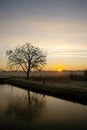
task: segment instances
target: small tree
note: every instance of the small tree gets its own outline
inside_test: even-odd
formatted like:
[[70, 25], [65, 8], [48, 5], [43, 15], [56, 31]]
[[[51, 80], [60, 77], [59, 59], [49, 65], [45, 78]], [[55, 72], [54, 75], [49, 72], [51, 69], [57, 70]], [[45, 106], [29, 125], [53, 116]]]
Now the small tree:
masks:
[[32, 69], [36, 69], [40, 70], [42, 67], [43, 66], [47, 63], [46, 62], [47, 53], [42, 51], [40, 48], [34, 46], [30, 43], [27, 43], [21, 46], [16, 47], [14, 50], [8, 50], [7, 49], [6, 54], [8, 58], [8, 63], [9, 65], [15, 67], [13, 66], [21, 67], [24, 72], [26, 73], [27, 78], [28, 80], [30, 76], [30, 72]]
[[85, 70], [84, 71], [84, 75], [87, 76], [87, 69]]

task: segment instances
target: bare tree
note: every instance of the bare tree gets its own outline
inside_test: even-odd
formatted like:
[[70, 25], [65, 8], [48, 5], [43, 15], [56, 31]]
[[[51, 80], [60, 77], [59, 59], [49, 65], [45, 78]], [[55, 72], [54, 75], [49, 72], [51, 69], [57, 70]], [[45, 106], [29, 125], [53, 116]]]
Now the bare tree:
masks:
[[27, 79], [29, 79], [30, 72], [32, 69], [36, 69], [40, 70], [42, 67], [43, 66], [47, 63], [46, 62], [47, 53], [42, 51], [40, 48], [34, 46], [30, 43], [27, 43], [21, 46], [16, 47], [14, 50], [8, 50], [7, 49], [6, 54], [8, 58], [8, 64], [11, 66], [16, 66], [21, 67], [24, 72], [26, 73]]

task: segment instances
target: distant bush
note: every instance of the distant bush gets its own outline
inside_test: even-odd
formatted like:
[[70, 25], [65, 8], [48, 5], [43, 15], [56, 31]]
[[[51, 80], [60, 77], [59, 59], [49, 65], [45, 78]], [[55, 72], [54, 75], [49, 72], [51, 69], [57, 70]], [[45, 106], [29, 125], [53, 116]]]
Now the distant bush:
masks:
[[84, 70], [84, 75], [87, 76], [87, 70]]
[[70, 79], [72, 79], [72, 80], [77, 78], [77, 75], [76, 75], [72, 73], [70, 73]]

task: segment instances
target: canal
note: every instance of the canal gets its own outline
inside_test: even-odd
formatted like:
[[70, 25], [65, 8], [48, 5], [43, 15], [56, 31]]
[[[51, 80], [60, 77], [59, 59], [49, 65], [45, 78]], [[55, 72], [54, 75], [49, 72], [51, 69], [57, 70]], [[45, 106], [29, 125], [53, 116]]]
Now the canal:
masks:
[[11, 85], [5, 84], [6, 85], [2, 85], [4, 84], [0, 85], [0, 129], [5, 129], [3, 128], [10, 129], [21, 129], [25, 130], [29, 129], [31, 130], [35, 129], [40, 130], [49, 130], [47, 129], [54, 130], [86, 130], [87, 128], [87, 106], [72, 102], [67, 101], [49, 96], [43, 95], [37, 93], [22, 89], [16, 87]]

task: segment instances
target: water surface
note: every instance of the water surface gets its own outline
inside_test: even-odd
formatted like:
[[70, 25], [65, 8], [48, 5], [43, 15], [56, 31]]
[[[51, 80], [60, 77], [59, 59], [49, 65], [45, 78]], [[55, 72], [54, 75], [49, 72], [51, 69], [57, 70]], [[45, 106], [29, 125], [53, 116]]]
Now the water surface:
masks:
[[86, 130], [87, 128], [87, 106], [75, 103], [70, 102], [49, 96], [38, 94], [33, 92], [18, 88], [14, 86], [8, 85], [0, 85], [0, 130], [1, 128], [15, 129], [26, 129], [49, 130], [47, 129], [54, 130], [58, 129], [61, 130]]

